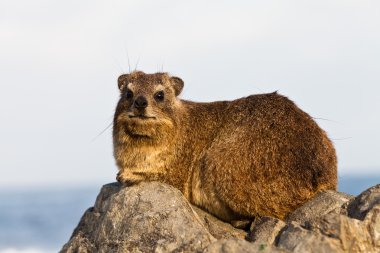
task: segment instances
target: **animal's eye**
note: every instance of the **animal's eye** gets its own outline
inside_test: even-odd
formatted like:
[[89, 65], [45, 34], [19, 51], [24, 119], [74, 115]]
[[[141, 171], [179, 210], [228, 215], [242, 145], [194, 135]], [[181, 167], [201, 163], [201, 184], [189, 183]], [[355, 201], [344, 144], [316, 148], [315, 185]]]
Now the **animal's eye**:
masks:
[[157, 92], [154, 96], [155, 100], [159, 101], [163, 101], [165, 96], [164, 97], [164, 92], [162, 91]]
[[128, 100], [129, 99], [133, 97], [133, 92], [132, 91], [128, 89], [125, 94], [125, 96]]

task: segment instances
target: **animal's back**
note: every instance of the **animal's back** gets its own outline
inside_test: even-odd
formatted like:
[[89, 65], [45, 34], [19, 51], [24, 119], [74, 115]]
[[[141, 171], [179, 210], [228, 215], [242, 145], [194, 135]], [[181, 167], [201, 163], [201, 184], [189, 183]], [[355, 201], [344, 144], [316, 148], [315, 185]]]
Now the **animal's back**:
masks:
[[[270, 215], [281, 218], [311, 197], [317, 192], [324, 189], [335, 189], [337, 180], [335, 151], [324, 131], [320, 129], [311, 117], [296, 106], [292, 101], [276, 93], [255, 95], [229, 102], [220, 108], [223, 112], [218, 120], [222, 121], [209, 146], [201, 159], [202, 163], [199, 172], [195, 171], [196, 179], [201, 180], [200, 185], [193, 187], [195, 203], [197, 199], [206, 209], [228, 220], [241, 216], [249, 217]], [[213, 202], [219, 202], [218, 204], [229, 212], [218, 213], [213, 204], [209, 205], [204, 198], [211, 195], [217, 196]], [[203, 191], [204, 199], [200, 195], [199, 191]]]

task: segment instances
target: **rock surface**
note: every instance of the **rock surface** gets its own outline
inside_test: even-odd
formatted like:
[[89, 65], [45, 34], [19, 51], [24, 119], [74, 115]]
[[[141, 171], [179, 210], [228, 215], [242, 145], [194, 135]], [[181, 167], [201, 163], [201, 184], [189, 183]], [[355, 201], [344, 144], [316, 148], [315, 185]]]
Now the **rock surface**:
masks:
[[278, 248], [274, 246], [263, 244], [256, 243], [252, 243], [245, 241], [241, 239], [222, 239], [224, 240], [219, 240], [211, 245], [203, 252], [208, 253], [264, 253], [268, 252], [273, 253], [288, 252], [286, 251]]
[[290, 223], [286, 228], [281, 234], [278, 240], [277, 246], [281, 249], [287, 250], [291, 252], [303, 253], [304, 252], [341, 252], [340, 248], [336, 240], [332, 240], [327, 237], [322, 235], [303, 228], [295, 223]]
[[[280, 248], [293, 252], [380, 252], [380, 203], [379, 184], [365, 191], [357, 197], [342, 205], [342, 209], [348, 208], [340, 212], [335, 208], [326, 213], [326, 209], [322, 206], [321, 210], [316, 207], [308, 220], [304, 222], [304, 226], [295, 222], [290, 223], [282, 232], [276, 245]], [[318, 198], [311, 200], [312, 201], [321, 202]], [[304, 205], [309, 207], [311, 202], [309, 202]], [[318, 206], [316, 203], [311, 206]]]
[[204, 211], [189, 204], [179, 190], [165, 184], [156, 182], [150, 182], [128, 187], [123, 187], [117, 183], [105, 185], [98, 196], [94, 206], [88, 209], [83, 216], [68, 243], [63, 246], [61, 252], [169, 252], [245, 253], [264, 252], [380, 252], [380, 184], [365, 191], [355, 198], [348, 195], [331, 191], [326, 191], [321, 193], [288, 216], [287, 220], [283, 221], [270, 217], [256, 218], [252, 224], [249, 232], [234, 227], [218, 219]]
[[304, 204], [304, 205], [297, 209], [287, 217], [286, 221], [289, 223], [294, 221], [304, 225], [308, 222], [315, 220], [330, 212], [340, 213], [341, 206], [353, 198], [353, 196], [348, 195], [344, 193], [335, 192], [335, 191], [328, 190], [319, 193], [312, 199]]
[[192, 205], [192, 207], [196, 212], [206, 228], [216, 239], [225, 239], [236, 238], [245, 239], [247, 236], [247, 232], [243, 230], [235, 228], [230, 224], [222, 221], [210, 214], [204, 211], [197, 207]]
[[142, 183], [133, 187], [120, 187], [117, 183], [104, 186], [96, 201], [94, 208], [89, 209], [84, 215], [70, 240], [63, 248], [61, 252], [158, 252], [201, 252], [210, 244], [216, 240], [207, 230], [192, 209], [190, 205], [179, 191], [170, 186], [155, 182], [150, 183]]
[[349, 216], [353, 218], [363, 220], [368, 212], [376, 205], [380, 205], [380, 184], [379, 184], [375, 186], [374, 186], [360, 194], [360, 195], [348, 203], [347, 210]]
[[251, 231], [248, 238], [249, 241], [261, 243], [269, 245], [271, 245], [275, 243], [276, 238], [279, 234], [282, 229], [286, 226], [285, 222], [276, 218], [270, 217], [261, 217], [263, 218], [258, 218], [253, 222], [251, 227]]

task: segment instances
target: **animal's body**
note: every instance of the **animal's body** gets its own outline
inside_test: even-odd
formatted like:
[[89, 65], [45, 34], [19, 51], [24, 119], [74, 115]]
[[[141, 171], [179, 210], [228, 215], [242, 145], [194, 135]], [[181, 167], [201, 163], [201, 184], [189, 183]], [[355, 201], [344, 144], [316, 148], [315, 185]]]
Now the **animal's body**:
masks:
[[113, 134], [114, 154], [119, 170], [117, 180], [123, 183], [131, 184], [143, 181], [159, 181], [167, 183], [181, 190], [189, 201], [226, 221], [264, 216], [272, 216], [282, 219], [321, 190], [337, 188], [337, 164], [335, 150], [332, 143], [324, 132], [309, 115], [300, 109], [289, 99], [276, 93], [254, 95], [232, 101], [225, 101], [206, 103], [197, 103], [179, 99], [178, 96], [183, 87], [183, 81], [176, 77], [172, 77], [165, 73], [147, 74], [140, 72], [119, 76], [118, 84], [121, 91], [121, 97], [115, 112]]

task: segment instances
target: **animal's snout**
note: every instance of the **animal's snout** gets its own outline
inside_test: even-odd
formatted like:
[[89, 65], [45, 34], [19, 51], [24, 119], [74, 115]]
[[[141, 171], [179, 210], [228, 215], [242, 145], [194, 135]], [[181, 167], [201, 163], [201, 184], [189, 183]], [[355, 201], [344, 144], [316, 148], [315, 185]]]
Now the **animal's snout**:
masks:
[[134, 107], [138, 109], [144, 109], [148, 106], [148, 102], [146, 98], [142, 96], [140, 96], [136, 98], [134, 102]]

